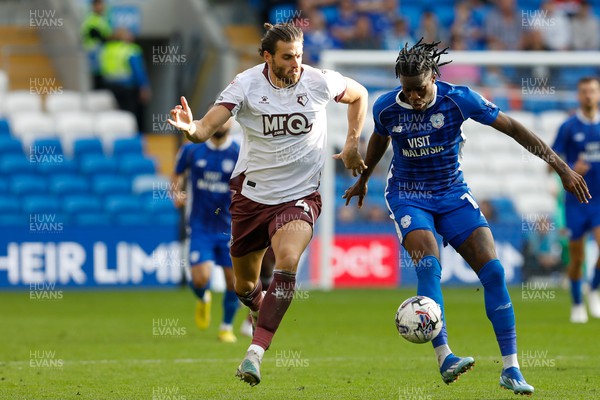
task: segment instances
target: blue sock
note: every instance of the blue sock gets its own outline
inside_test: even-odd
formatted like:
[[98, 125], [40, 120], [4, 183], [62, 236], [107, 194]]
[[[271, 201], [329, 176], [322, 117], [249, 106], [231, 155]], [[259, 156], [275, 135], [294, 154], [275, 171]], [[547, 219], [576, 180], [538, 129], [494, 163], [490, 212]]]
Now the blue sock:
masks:
[[448, 343], [447, 337], [446, 324], [444, 314], [444, 308], [443, 297], [441, 287], [441, 266], [438, 259], [435, 257], [430, 255], [422, 258], [416, 267], [416, 271], [418, 279], [417, 295], [426, 296], [432, 299], [439, 304], [442, 311], [443, 324], [442, 329], [438, 335], [432, 341], [433, 346], [434, 348]]
[[224, 311], [223, 322], [226, 324], [232, 324], [234, 317], [236, 311], [239, 303], [237, 295], [234, 290], [228, 290], [224, 292], [223, 303], [223, 307]]
[[596, 268], [595, 270], [593, 279], [591, 285], [591, 290], [597, 290], [600, 285], [600, 269]]
[[203, 300], [206, 290], [209, 288], [210, 282], [209, 282], [204, 286], [200, 288], [199, 288], [195, 286], [194, 285], [192, 281], [189, 281], [189, 285], [192, 290], [195, 294], [196, 296], [199, 300]]
[[570, 281], [571, 285], [571, 293], [573, 304], [577, 305], [582, 304], [582, 283], [581, 279], [577, 279], [579, 280], [572, 280]]
[[479, 278], [484, 288], [484, 298], [487, 317], [491, 321], [501, 352], [502, 356], [504, 356], [517, 353], [516, 336], [516, 327], [514, 311], [504, 278], [504, 270], [499, 260], [495, 259], [485, 264], [481, 269], [479, 273]]

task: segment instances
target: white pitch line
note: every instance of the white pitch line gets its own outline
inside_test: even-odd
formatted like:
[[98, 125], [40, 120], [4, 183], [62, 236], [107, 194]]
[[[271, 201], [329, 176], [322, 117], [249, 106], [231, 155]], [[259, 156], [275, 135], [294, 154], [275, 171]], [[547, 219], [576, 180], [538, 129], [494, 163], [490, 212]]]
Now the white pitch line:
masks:
[[[73, 360], [63, 359], [57, 357], [54, 359], [61, 359], [65, 365], [87, 365], [110, 364], [149, 364], [172, 363], [186, 363], [190, 364], [197, 363], [235, 363], [239, 362], [241, 358], [196, 358], [174, 359], [123, 359], [119, 360], [115, 359], [101, 360]], [[300, 357], [313, 362], [329, 362], [360, 361], [389, 360], [393, 361], [396, 358], [388, 357]], [[543, 359], [572, 360], [585, 360], [592, 359], [596, 360], [597, 356], [575, 355], [560, 355], [552, 356], [548, 355]], [[30, 364], [30, 360], [21, 361], [0, 361], [0, 366], [13, 366], [26, 365]], [[488, 361], [500, 360], [500, 356], [474, 356], [475, 360]], [[277, 361], [276, 354], [267, 354], [263, 362]], [[430, 361], [433, 357], [422, 357], [409, 358], [412, 361]], [[538, 359], [538, 357], [529, 357], [526, 359]], [[295, 357], [283, 357], [287, 359]]]

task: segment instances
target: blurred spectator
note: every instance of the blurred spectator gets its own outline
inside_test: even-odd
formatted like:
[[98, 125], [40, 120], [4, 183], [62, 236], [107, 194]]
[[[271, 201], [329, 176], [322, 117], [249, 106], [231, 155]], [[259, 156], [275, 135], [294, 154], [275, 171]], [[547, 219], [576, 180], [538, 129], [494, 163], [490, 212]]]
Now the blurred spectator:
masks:
[[580, 7], [577, 13], [573, 17], [571, 21], [572, 35], [572, 48], [575, 50], [598, 50], [600, 47], [600, 25], [598, 19], [594, 14], [591, 5], [585, 1]]
[[493, 205], [490, 200], [484, 199], [479, 201], [479, 205], [481, 213], [482, 213], [488, 222], [493, 223], [498, 221], [497, 214], [497, 213]]
[[472, 12], [471, 3], [467, 0], [463, 0], [456, 4], [454, 11], [454, 19], [450, 31], [451, 36], [458, 36], [464, 39], [466, 50], [475, 50], [482, 49], [484, 45], [484, 37], [482, 29]]
[[551, 0], [544, 3], [541, 8], [540, 19], [541, 19], [539, 27], [542, 34], [545, 47], [551, 50], [568, 50], [571, 43], [571, 27], [570, 22], [565, 12], [558, 8], [555, 1]]
[[341, 223], [351, 223], [356, 221], [357, 219], [357, 214], [354, 208], [343, 205], [342, 205], [337, 208], [337, 221]]
[[562, 249], [559, 236], [554, 223], [548, 215], [544, 215], [539, 221], [533, 222], [527, 222], [528, 234], [525, 242], [524, 255], [523, 278], [527, 279], [533, 276], [546, 276], [558, 272], [562, 269]]
[[518, 50], [522, 48], [522, 34], [523, 28], [521, 15], [516, 8], [514, 0], [499, 0], [494, 4], [497, 6], [490, 11], [485, 19], [485, 34], [487, 46], [489, 50]]
[[83, 47], [87, 53], [93, 82], [93, 88], [98, 89], [103, 88], [102, 78], [99, 65], [99, 54], [101, 49], [104, 44], [112, 35], [112, 29], [107, 18], [105, 16], [105, 5], [103, 0], [92, 0], [92, 11], [87, 15], [81, 27], [81, 35]]
[[308, 64], [314, 64], [319, 62], [321, 51], [326, 49], [339, 48], [340, 46], [334, 38], [328, 32], [323, 14], [317, 9], [312, 9], [311, 11], [305, 12], [309, 23], [303, 27], [304, 35], [304, 58]]
[[[453, 84], [460, 85], [474, 86], [479, 84], [481, 76], [480, 67], [475, 65], [455, 64], [451, 63], [440, 68], [441, 78], [444, 81], [452, 82]], [[450, 46], [450, 49], [454, 51], [462, 51], [467, 50], [465, 41], [463, 37], [459, 35], [452, 35]]]
[[377, 204], [372, 203], [366, 207], [365, 216], [366, 221], [371, 222], [384, 222], [390, 220], [390, 215], [388, 210]]
[[352, 0], [341, 0], [338, 10], [338, 13], [335, 19], [331, 24], [331, 33], [335, 39], [344, 44], [353, 38], [358, 17], [358, 15], [354, 4]]
[[408, 25], [406, 20], [402, 18], [397, 18], [393, 25], [393, 29], [385, 33], [383, 39], [383, 47], [388, 50], [393, 50], [398, 51], [408, 43], [408, 47], [414, 45], [416, 41], [410, 34]]
[[381, 43], [375, 35], [372, 26], [371, 20], [368, 15], [364, 14], [357, 17], [355, 29], [351, 38], [344, 43], [344, 48], [349, 49], [360, 49], [364, 50], [381, 48]]
[[100, 69], [105, 87], [113, 92], [118, 103], [120, 109], [129, 111], [135, 114], [140, 131], [143, 131], [143, 117], [145, 105], [150, 99], [151, 94], [149, 81], [144, 64], [141, 48], [137, 44], [133, 43], [134, 39], [133, 34], [125, 28], [120, 28], [115, 32], [113, 40], [107, 42], [100, 53]]
[[417, 31], [416, 37], [419, 38], [424, 37], [423, 41], [426, 43], [442, 41], [445, 36], [443, 29], [440, 25], [438, 20], [435, 14], [430, 10], [425, 10], [421, 16], [420, 25]]
[[372, 26], [374, 33], [381, 42], [385, 34], [393, 29], [393, 25], [398, 15], [398, 0], [357, 0], [357, 10], [361, 13], [368, 15], [371, 19]]

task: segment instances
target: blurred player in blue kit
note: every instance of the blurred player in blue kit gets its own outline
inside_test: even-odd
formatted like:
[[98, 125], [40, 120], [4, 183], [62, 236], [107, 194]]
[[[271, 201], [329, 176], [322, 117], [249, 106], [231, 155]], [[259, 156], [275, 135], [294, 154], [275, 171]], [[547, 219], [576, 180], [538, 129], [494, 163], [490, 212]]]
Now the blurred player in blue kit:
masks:
[[[598, 107], [600, 100], [600, 83], [598, 79], [590, 77], [581, 79], [578, 84], [578, 99], [581, 106], [576, 113], [561, 125], [552, 149], [561, 156], [573, 170], [582, 175], [589, 186], [592, 197], [589, 204], [583, 205], [578, 202], [576, 197], [571, 194], [566, 194], [565, 203], [566, 225], [570, 232], [569, 245], [570, 262], [568, 268], [568, 274], [571, 284], [572, 306], [570, 320], [574, 323], [585, 323], [589, 319], [582, 296], [582, 271], [585, 258], [585, 242], [586, 234], [591, 231], [600, 249], [600, 115]], [[600, 285], [600, 259], [598, 259], [589, 292], [588, 301], [591, 315], [596, 318], [600, 318], [600, 298], [598, 289]]]
[[[358, 207], [362, 206], [367, 190], [368, 179], [391, 142], [394, 155], [390, 168], [385, 197], [401, 243], [414, 262], [418, 278], [417, 294], [432, 297], [444, 309], [441, 287], [441, 269], [438, 244], [434, 232], [440, 233], [446, 245], [451, 244], [477, 274], [483, 286], [486, 313], [491, 322], [501, 351], [503, 364], [499, 385], [518, 394], [532, 394], [534, 389], [522, 376], [517, 358], [516, 328], [514, 311], [505, 282], [503, 266], [497, 258], [492, 235], [487, 222], [463, 178], [459, 160], [463, 139], [461, 125], [468, 118], [493, 127], [511, 137], [530, 152], [547, 161], [559, 175], [566, 190], [575, 194], [579, 202], [587, 202], [589, 193], [584, 180], [556, 155], [544, 142], [518, 122], [500, 111], [498, 107], [467, 87], [454, 85], [436, 80], [439, 76], [440, 56], [447, 51], [438, 49], [438, 43], [425, 43], [421, 40], [411, 48], [406, 45], [400, 52], [394, 68], [401, 85], [378, 98], [373, 108], [375, 131], [370, 138], [365, 162], [368, 166], [354, 185], [343, 195], [348, 205], [352, 197], [358, 196]], [[443, 381], [448, 384], [457, 380], [460, 375], [474, 366], [473, 357], [456, 357], [449, 347], [444, 317], [444, 325], [439, 335], [432, 340]]]
[[238, 305], [238, 299], [234, 289], [234, 278], [229, 250], [229, 245], [231, 234], [231, 216], [229, 210], [231, 199], [229, 181], [239, 154], [239, 146], [230, 138], [229, 131], [233, 122], [229, 119], [208, 141], [199, 144], [189, 143], [182, 147], [177, 156], [174, 180], [177, 193], [175, 195], [176, 205], [183, 206], [186, 201], [183, 191], [186, 171], [188, 173], [191, 198], [187, 199], [188, 205], [186, 217], [188, 225], [187, 229], [190, 237], [189, 258], [192, 279], [190, 285], [197, 298], [195, 317], [196, 325], [201, 329], [207, 329], [210, 323], [211, 305], [211, 295], [209, 288], [211, 269], [216, 264], [223, 268], [226, 285], [223, 301], [223, 320], [219, 330], [218, 339], [223, 342], [232, 343], [238, 341], [232, 330], [232, 324]]

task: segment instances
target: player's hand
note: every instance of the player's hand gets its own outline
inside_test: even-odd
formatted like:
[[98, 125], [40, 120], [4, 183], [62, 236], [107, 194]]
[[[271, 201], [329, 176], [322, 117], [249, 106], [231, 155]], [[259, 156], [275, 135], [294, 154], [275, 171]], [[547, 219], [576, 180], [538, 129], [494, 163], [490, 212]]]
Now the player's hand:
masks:
[[176, 208], [181, 208], [185, 206], [186, 205], [187, 195], [185, 191], [174, 191], [173, 194], [173, 201]]
[[343, 199], [347, 199], [345, 205], [348, 206], [353, 196], [358, 196], [358, 207], [362, 209], [364, 199], [368, 191], [368, 185], [363, 179], [359, 179], [354, 185], [347, 189], [342, 197]]
[[580, 157], [575, 163], [573, 166], [573, 170], [577, 173], [584, 177], [591, 167], [591, 165], [582, 159]]
[[364, 170], [368, 168], [364, 162], [360, 154], [357, 149], [348, 150], [345, 146], [341, 153], [335, 154], [333, 156], [334, 159], [342, 160], [346, 169], [352, 170], [353, 177], [356, 177], [360, 174], [362, 174]]
[[583, 177], [578, 173], [570, 169], [569, 168], [566, 172], [560, 175], [563, 187], [565, 188], [565, 190], [575, 195], [580, 203], [588, 203], [588, 201], [591, 197], [589, 190], [585, 181]]
[[189, 132], [193, 121], [193, 116], [190, 108], [185, 97], [183, 95], [181, 98], [181, 104], [170, 110], [171, 119], [168, 119], [167, 122], [178, 129], [184, 131]]

